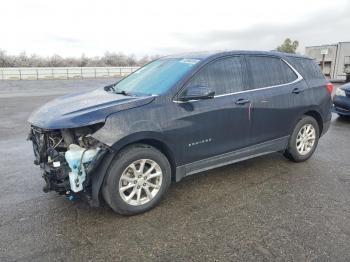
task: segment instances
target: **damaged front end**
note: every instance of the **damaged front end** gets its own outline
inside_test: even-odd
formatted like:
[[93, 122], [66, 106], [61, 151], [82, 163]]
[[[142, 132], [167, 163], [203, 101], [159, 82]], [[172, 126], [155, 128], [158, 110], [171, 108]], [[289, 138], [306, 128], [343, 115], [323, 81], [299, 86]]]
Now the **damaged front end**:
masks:
[[91, 175], [93, 171], [99, 164], [105, 154], [108, 150], [107, 146], [90, 136], [99, 129], [103, 124], [95, 124], [90, 126], [77, 128], [52, 130], [39, 128], [32, 125], [28, 138], [32, 141], [35, 158], [34, 164], [39, 165], [43, 173], [43, 177], [46, 183], [43, 189], [44, 192], [55, 191], [72, 199], [76, 198], [79, 195], [85, 195], [87, 200], [91, 200]]

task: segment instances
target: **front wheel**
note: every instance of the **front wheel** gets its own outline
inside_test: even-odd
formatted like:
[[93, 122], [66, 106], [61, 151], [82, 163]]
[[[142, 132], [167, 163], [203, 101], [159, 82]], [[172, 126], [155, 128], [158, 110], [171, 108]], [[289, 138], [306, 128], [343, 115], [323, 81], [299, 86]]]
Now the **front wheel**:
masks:
[[116, 157], [109, 169], [102, 189], [102, 193], [106, 201], [115, 212], [125, 215], [131, 215], [144, 212], [152, 208], [158, 204], [170, 185], [171, 179], [171, 170], [169, 162], [165, 156], [159, 151], [153, 147], [142, 144], [135, 144], [121, 151]]
[[317, 121], [313, 117], [309, 116], [303, 116], [301, 120], [297, 123], [289, 140], [288, 146], [284, 154], [287, 158], [295, 162], [300, 162], [305, 161], [312, 156], [317, 146], [319, 137], [319, 127]]

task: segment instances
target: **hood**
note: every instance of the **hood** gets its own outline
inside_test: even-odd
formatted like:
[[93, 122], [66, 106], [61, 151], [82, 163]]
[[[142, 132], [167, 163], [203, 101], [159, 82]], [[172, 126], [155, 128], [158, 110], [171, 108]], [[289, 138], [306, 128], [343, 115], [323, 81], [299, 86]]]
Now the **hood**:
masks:
[[74, 128], [104, 122], [107, 116], [120, 111], [137, 107], [147, 104], [154, 100], [154, 96], [140, 97], [126, 96], [105, 91], [103, 87], [97, 90], [80, 93], [71, 94], [60, 97], [47, 103], [32, 113], [28, 120], [32, 125], [46, 129], [51, 129]]

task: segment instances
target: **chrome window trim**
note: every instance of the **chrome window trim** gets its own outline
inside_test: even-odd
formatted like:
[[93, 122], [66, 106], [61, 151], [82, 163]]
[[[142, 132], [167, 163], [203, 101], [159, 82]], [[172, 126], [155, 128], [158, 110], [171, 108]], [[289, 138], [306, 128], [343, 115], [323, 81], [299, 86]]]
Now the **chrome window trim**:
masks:
[[[248, 90], [241, 91], [230, 93], [218, 95], [216, 95], [212, 98], [222, 97], [227, 96], [239, 94], [246, 93], [254, 91], [271, 89], [272, 88], [280, 87], [289, 85], [294, 84], [304, 79], [300, 73], [288, 62], [285, 59], [281, 58], [280, 59], [288, 65], [297, 76], [297, 77], [298, 78], [291, 82], [277, 85], [270, 86]], [[173, 102], [178, 103], [183, 103], [199, 101], [200, 100], [193, 100], [183, 101], [173, 100]]]
[[[172, 102], [181, 104], [182, 103], [195, 102], [200, 100], [189, 100], [185, 101], [173, 100]], [[213, 99], [216, 97], [214, 96], [212, 99]]]

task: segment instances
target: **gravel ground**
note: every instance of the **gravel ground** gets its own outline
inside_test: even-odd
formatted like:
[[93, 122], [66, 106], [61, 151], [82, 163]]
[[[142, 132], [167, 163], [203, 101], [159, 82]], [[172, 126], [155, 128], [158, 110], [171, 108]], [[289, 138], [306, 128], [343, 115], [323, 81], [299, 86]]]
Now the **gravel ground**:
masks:
[[52, 192], [47, 194], [43, 193], [39, 168], [33, 165], [33, 155], [30, 143], [25, 140], [28, 129], [27, 118], [32, 110], [60, 94], [90, 89], [112, 83], [113, 79], [96, 80], [14, 81], [0, 81], [0, 164], [1, 168], [0, 175], [0, 261], [120, 261], [316, 261], [350, 261], [350, 165], [349, 161], [350, 147], [350, 121], [339, 120], [334, 114], [330, 130], [320, 141], [318, 149], [309, 161], [297, 164], [288, 161], [279, 154], [273, 154], [216, 169], [186, 178], [180, 182], [172, 185], [163, 202], [156, 208], [144, 214], [131, 217], [123, 217], [113, 213], [109, 207], [91, 208], [81, 201], [72, 202]]

